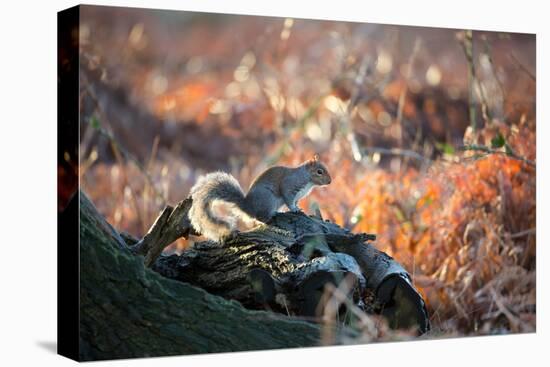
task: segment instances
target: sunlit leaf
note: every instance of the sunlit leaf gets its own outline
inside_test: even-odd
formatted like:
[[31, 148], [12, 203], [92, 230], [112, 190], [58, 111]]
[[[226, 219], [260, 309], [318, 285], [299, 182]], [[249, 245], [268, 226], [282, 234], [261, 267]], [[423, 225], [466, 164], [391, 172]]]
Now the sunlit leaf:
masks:
[[492, 148], [499, 148], [503, 147], [506, 143], [506, 141], [504, 137], [501, 133], [499, 133], [491, 140], [491, 144]]
[[100, 125], [99, 120], [95, 117], [97, 116], [91, 116], [89, 120], [89, 122], [92, 128], [96, 129], [100, 129], [101, 126]]
[[451, 144], [447, 143], [436, 143], [436, 147], [443, 152], [443, 153], [447, 155], [451, 155], [455, 154], [455, 149]]

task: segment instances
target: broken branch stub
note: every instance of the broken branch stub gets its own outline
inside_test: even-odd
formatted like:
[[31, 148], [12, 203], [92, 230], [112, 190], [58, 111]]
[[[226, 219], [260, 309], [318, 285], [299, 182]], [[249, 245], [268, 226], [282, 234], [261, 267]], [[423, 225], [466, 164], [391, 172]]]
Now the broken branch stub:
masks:
[[165, 248], [179, 238], [183, 237], [188, 238], [189, 234], [196, 234], [191, 225], [187, 214], [192, 203], [191, 197], [179, 202], [176, 207], [166, 206], [159, 216], [155, 221], [145, 236], [132, 247], [132, 251], [136, 254], [145, 256], [144, 262], [147, 267], [151, 267]]

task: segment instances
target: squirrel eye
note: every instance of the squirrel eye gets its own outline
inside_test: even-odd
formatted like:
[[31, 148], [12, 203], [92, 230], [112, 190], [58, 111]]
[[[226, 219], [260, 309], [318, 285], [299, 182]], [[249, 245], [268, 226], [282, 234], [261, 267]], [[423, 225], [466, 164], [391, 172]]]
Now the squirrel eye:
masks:
[[323, 170], [322, 169], [318, 169], [317, 172], [317, 174], [321, 175], [322, 173], [323, 175]]

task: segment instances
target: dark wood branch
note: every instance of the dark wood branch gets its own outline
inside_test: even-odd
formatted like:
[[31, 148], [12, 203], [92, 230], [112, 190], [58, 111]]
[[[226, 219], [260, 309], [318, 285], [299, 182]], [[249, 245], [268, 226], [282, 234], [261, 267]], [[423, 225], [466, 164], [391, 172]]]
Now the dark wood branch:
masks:
[[248, 308], [267, 308], [280, 312], [300, 316], [317, 317], [316, 310], [326, 284], [338, 284], [345, 276], [352, 276], [356, 281], [354, 291], [363, 292], [366, 282], [357, 263], [351, 256], [341, 253], [335, 253], [314, 244], [315, 248], [306, 250], [303, 246], [297, 246], [293, 233], [285, 232], [272, 226], [265, 226], [254, 231], [237, 234], [222, 245], [211, 241], [200, 242], [180, 255], [161, 256], [152, 268], [166, 277], [194, 284], [214, 294], [239, 301]]
[[145, 265], [150, 268], [165, 248], [176, 240], [181, 237], [187, 238], [191, 234], [196, 234], [193, 229], [187, 216], [192, 203], [190, 197], [178, 203], [175, 208], [168, 206], [163, 210], [146, 235], [138, 242], [132, 246], [132, 251], [137, 254], [145, 256]]
[[424, 301], [414, 287], [406, 270], [392, 258], [365, 242], [375, 240], [376, 235], [361, 233], [354, 233], [333, 223], [323, 220], [320, 215], [308, 216], [303, 213], [279, 213], [266, 224], [247, 232], [237, 232], [223, 243], [209, 241], [199, 242], [180, 255], [159, 256], [164, 248], [180, 236], [188, 236], [193, 231], [186, 214], [192, 203], [189, 197], [174, 208], [167, 207], [160, 215], [144, 238], [132, 247], [133, 253], [145, 255], [145, 264], [165, 277], [192, 284], [222, 297], [235, 300], [252, 309], [267, 309], [286, 314], [307, 317], [319, 318], [323, 313], [323, 294], [327, 285], [338, 286], [344, 278], [353, 278], [353, 284], [349, 296], [356, 305], [360, 305], [365, 310], [376, 311], [386, 316], [394, 328], [416, 327], [420, 332], [426, 332], [429, 327]]
[[[309, 217], [306, 221], [301, 221], [301, 225], [297, 226], [290, 218], [296, 214], [285, 213], [276, 216], [271, 223], [282, 229], [293, 231], [300, 239], [308, 238], [312, 232], [322, 233], [325, 241], [331, 251], [349, 255], [357, 262], [366, 281], [366, 289], [375, 292], [375, 303], [382, 305], [381, 313], [388, 319], [390, 326], [397, 328], [416, 328], [421, 332], [426, 332], [430, 328], [428, 316], [424, 300], [414, 287], [409, 274], [401, 265], [388, 255], [365, 242], [376, 239], [374, 235], [362, 233], [355, 234], [346, 229], [329, 222]], [[376, 304], [371, 306], [376, 310]]]

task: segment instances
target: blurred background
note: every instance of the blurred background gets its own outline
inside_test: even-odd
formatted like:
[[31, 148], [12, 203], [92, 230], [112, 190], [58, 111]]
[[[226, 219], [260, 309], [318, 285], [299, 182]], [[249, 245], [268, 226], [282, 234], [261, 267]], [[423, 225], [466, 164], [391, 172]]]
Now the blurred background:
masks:
[[[228, 170], [247, 188], [255, 176], [273, 164], [296, 165], [318, 152], [334, 178], [331, 185], [314, 191], [300, 206], [308, 212], [319, 206], [322, 216], [357, 232], [376, 233], [376, 246], [404, 264], [428, 302], [434, 337], [535, 331], [536, 182], [536, 75], [534, 35], [310, 20], [105, 7], [82, 6], [80, 36], [80, 142], [80, 177], [82, 188], [112, 225], [137, 237], [143, 236], [164, 206], [185, 199], [198, 176], [212, 170]], [[167, 250], [180, 252], [200, 238], [181, 239]]]

